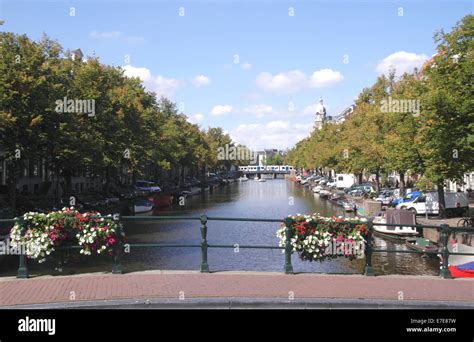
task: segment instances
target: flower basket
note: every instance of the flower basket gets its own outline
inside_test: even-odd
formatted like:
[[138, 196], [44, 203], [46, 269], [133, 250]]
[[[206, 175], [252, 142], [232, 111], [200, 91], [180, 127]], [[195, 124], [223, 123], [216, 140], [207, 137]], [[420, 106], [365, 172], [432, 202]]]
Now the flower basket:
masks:
[[77, 246], [81, 246], [80, 253], [84, 255], [103, 254], [114, 255], [116, 245], [119, 239], [124, 244], [124, 236], [121, 223], [114, 220], [111, 215], [103, 216], [97, 212], [91, 212], [81, 213], [73, 209], [63, 208], [63, 210], [46, 213], [29, 212], [24, 214], [21, 220], [17, 220], [10, 233], [11, 243], [12, 247], [18, 249], [23, 246], [25, 255], [30, 259], [35, 259], [40, 263], [45, 261], [46, 257], [51, 255], [58, 249], [64, 247]]
[[[366, 220], [361, 218], [331, 218], [319, 216], [318, 214], [310, 215], [302, 215], [298, 214], [293, 216], [287, 216], [292, 219], [292, 224], [290, 227], [292, 252], [297, 252], [302, 260], [313, 261], [322, 261], [342, 256], [351, 259], [351, 260], [362, 256], [364, 252], [365, 242], [365, 237], [368, 233]], [[283, 223], [277, 232], [280, 247], [286, 247], [286, 227]]]

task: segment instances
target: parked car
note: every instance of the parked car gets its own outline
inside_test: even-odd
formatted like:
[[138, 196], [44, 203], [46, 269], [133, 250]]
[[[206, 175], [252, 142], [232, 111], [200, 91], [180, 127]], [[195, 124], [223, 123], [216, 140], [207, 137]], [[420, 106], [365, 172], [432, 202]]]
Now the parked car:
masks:
[[333, 180], [327, 177], [324, 177], [322, 178], [319, 180], [318, 179], [318, 184], [321, 185], [327, 185], [327, 183], [328, 183]]
[[374, 189], [373, 183], [365, 182], [363, 183], [352, 184], [351, 186], [344, 188], [344, 192], [349, 193], [349, 192], [358, 188], [364, 187], [370, 187], [370, 190], [369, 188], [365, 188], [371, 191]]
[[145, 194], [150, 193], [156, 193], [161, 192], [161, 188], [154, 183], [150, 181], [140, 180], [141, 181], [137, 181], [135, 185], [135, 189], [139, 191], [137, 192], [145, 192]]
[[[418, 214], [439, 214], [439, 204], [437, 191], [431, 191], [424, 193], [417, 196], [411, 201], [400, 203], [395, 207], [399, 209], [406, 209]], [[444, 196], [445, 198], [445, 209], [448, 216], [461, 216], [466, 214], [469, 209], [469, 201], [465, 193], [461, 192], [445, 192]]]
[[371, 193], [375, 191], [374, 187], [371, 185], [359, 185], [355, 187], [350, 191], [357, 190], [361, 190], [365, 192], [366, 193]]
[[401, 197], [393, 199], [390, 205], [396, 207], [401, 203], [410, 202], [414, 201], [417, 197], [421, 195], [421, 192], [417, 191], [412, 191], [408, 193], [402, 198]]
[[382, 205], [389, 206], [393, 199], [393, 190], [383, 190], [375, 197], [375, 201], [378, 201], [382, 203]]
[[367, 193], [361, 188], [357, 188], [355, 189], [354, 189], [348, 192], [348, 195], [355, 197], [361, 197], [365, 195]]

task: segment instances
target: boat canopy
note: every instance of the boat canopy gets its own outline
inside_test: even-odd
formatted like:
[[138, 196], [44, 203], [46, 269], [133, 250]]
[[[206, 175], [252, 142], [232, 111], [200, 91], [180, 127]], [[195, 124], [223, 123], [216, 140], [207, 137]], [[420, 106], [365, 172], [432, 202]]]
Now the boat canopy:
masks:
[[406, 210], [393, 209], [391, 210], [387, 210], [386, 213], [386, 223], [389, 224], [415, 225], [416, 223], [416, 217], [414, 213], [410, 211]]

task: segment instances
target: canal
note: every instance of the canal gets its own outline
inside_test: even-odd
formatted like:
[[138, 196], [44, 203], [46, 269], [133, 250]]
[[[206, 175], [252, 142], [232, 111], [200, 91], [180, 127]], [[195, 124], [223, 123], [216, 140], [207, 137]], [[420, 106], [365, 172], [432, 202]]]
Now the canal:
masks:
[[[325, 216], [352, 215], [344, 213], [342, 209], [331, 202], [320, 198], [307, 189], [287, 180], [280, 179], [257, 182], [251, 180], [241, 183], [235, 183], [214, 189], [212, 193], [208, 192], [188, 198], [182, 206], [176, 204], [169, 208], [158, 208], [151, 215], [190, 215], [197, 216], [204, 213], [210, 216], [216, 216], [262, 218], [283, 218], [289, 214], [303, 213], [307, 214], [316, 212]], [[284, 255], [281, 250], [239, 249], [237, 245], [278, 245], [276, 233], [279, 224], [271, 223], [212, 221], [208, 223], [208, 244], [234, 244], [237, 248], [210, 248], [208, 255], [210, 271], [283, 271]], [[133, 248], [123, 258], [123, 272], [150, 270], [200, 270], [200, 248]], [[137, 221], [124, 224], [128, 243], [198, 244], [200, 240], [200, 223], [196, 221]], [[431, 258], [423, 258], [419, 255], [402, 253], [374, 253], [373, 264], [376, 274], [400, 274], [437, 275], [439, 270], [439, 260]], [[345, 274], [362, 273], [365, 259], [350, 261], [344, 257], [322, 262], [302, 262], [295, 253], [292, 259], [295, 272], [307, 272]], [[104, 257], [73, 257], [61, 271], [62, 274], [109, 271], [112, 263]], [[6, 260], [0, 261], [0, 275], [14, 274], [18, 258], [10, 256]], [[50, 273], [55, 266], [50, 262], [38, 266], [35, 262], [29, 262], [32, 273]], [[376, 237], [375, 245], [382, 248], [406, 250], [404, 245], [382, 240]]]

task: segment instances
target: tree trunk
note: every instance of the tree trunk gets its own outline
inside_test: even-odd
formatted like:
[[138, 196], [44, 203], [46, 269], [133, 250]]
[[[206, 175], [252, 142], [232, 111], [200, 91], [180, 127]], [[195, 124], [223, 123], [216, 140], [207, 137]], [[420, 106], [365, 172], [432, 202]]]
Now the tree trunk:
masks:
[[180, 182], [184, 183], [185, 181], [185, 166], [182, 166], [181, 169]]
[[400, 172], [400, 183], [399, 181], [400, 196], [402, 199], [405, 195], [405, 174], [404, 172]]
[[18, 182], [18, 161], [15, 160], [12, 164], [11, 173], [11, 177], [10, 174], [8, 178], [9, 180], [9, 198], [11, 209], [14, 215], [16, 216], [16, 186]]
[[378, 170], [375, 172], [376, 178], [376, 190], [377, 192], [380, 191], [380, 173]]
[[72, 172], [71, 174], [70, 170], [65, 170], [63, 174], [63, 175], [65, 182], [65, 191], [64, 195], [67, 197], [69, 197], [72, 193]]
[[360, 185], [363, 181], [363, 177], [362, 179], [363, 176], [363, 173], [361, 172], [362, 173], [358, 173], [358, 182]]
[[110, 177], [111, 179], [110, 172], [110, 168], [111, 167], [107, 166], [105, 168], [105, 175], [106, 179], [105, 186], [105, 193], [108, 194], [109, 194], [110, 188]]
[[438, 184], [437, 183], [438, 200], [439, 214], [439, 218], [443, 219], [447, 218], [446, 208], [444, 192], [444, 184], [442, 183]]

